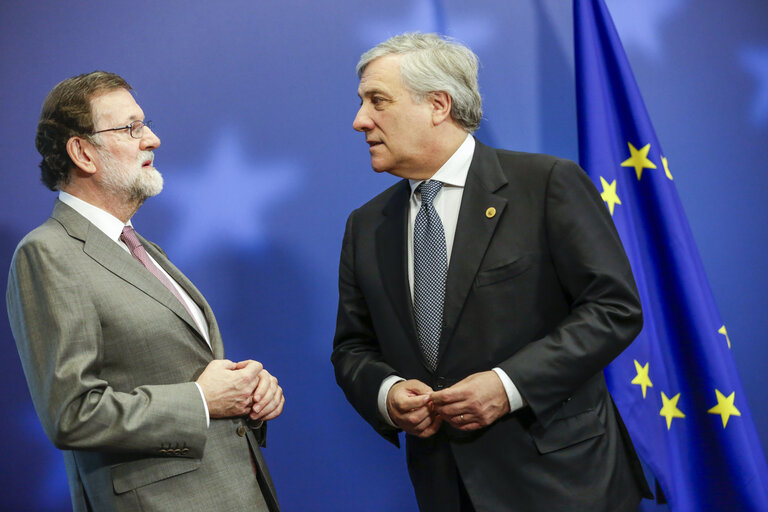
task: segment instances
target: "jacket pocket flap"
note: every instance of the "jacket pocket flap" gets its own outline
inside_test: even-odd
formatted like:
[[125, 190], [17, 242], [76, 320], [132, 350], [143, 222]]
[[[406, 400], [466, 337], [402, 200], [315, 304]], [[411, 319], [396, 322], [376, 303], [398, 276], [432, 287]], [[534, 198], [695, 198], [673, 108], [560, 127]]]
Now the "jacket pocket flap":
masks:
[[115, 493], [119, 494], [178, 475], [197, 470], [200, 465], [200, 459], [170, 459], [148, 458], [116, 465], [111, 468], [111, 475]]
[[531, 434], [538, 450], [542, 454], [549, 453], [606, 433], [605, 428], [593, 410], [588, 410], [579, 414], [554, 421], [545, 428], [533, 428]]
[[533, 254], [526, 254], [510, 262], [504, 263], [493, 268], [483, 269], [479, 271], [476, 277], [476, 286], [481, 287], [501, 281], [513, 278], [529, 269], [535, 260]]

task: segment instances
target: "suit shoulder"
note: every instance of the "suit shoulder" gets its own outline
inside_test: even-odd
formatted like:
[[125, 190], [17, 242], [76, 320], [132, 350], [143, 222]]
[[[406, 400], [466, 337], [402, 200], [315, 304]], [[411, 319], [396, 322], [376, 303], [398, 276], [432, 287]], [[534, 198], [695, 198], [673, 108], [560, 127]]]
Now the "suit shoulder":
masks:
[[356, 209], [351, 213], [379, 213], [391, 202], [394, 197], [400, 194], [405, 194], [409, 192], [408, 180], [402, 179], [395, 183]]
[[533, 172], [548, 173], [557, 168], [580, 170], [580, 167], [572, 160], [552, 155], [540, 153], [533, 153], [499, 149], [495, 149], [496, 154], [503, 169], [520, 169], [529, 172]]
[[72, 239], [61, 224], [53, 218], [49, 218], [42, 224], [31, 231], [18, 243], [14, 252], [13, 260], [15, 261], [22, 255], [48, 253], [52, 255], [61, 254], [68, 246], [72, 246]]
[[56, 220], [52, 218], [48, 218], [45, 222], [25, 235], [19, 243], [17, 248], [30, 245], [48, 245], [69, 238], [69, 236], [63, 226]]

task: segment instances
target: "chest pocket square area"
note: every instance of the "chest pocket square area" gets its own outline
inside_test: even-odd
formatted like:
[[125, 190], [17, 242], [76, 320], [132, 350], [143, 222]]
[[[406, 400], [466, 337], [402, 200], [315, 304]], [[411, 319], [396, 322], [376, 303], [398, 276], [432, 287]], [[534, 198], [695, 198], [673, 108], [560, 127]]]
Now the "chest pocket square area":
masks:
[[490, 268], [480, 270], [476, 277], [476, 287], [480, 287], [511, 279], [525, 272], [538, 263], [538, 256], [531, 254], [526, 254], [510, 261], [509, 260], [495, 265]]

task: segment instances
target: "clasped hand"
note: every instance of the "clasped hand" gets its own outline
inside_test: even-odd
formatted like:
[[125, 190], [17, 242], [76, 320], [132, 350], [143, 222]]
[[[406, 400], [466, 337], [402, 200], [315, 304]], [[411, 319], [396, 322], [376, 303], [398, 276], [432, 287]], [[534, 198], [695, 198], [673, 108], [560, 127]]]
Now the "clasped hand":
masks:
[[387, 410], [393, 422], [409, 434], [424, 438], [429, 437], [437, 432], [443, 420], [459, 430], [469, 431], [488, 426], [510, 410], [509, 401], [500, 379], [493, 370], [470, 375], [452, 386], [436, 392], [424, 383], [414, 379], [399, 382], [392, 386], [387, 397]]
[[242, 361], [237, 363], [227, 360], [215, 360], [210, 362], [197, 380], [203, 392], [211, 418], [246, 416], [253, 420], [272, 420], [281, 414], [285, 400], [282, 389], [278, 384], [278, 380], [262, 367], [261, 363], [251, 360]]

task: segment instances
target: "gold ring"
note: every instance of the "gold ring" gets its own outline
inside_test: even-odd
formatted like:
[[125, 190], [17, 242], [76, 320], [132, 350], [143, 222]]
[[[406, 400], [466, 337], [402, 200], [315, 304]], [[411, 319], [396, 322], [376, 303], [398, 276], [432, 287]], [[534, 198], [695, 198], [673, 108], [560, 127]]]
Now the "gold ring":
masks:
[[460, 416], [460, 421], [463, 422], [464, 422], [464, 416], [462, 413]]

